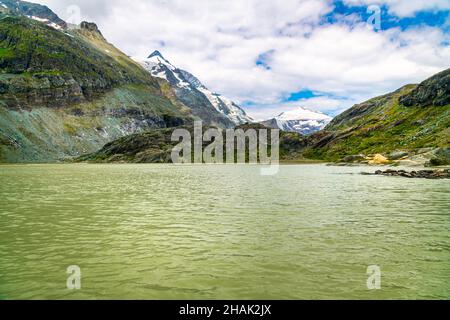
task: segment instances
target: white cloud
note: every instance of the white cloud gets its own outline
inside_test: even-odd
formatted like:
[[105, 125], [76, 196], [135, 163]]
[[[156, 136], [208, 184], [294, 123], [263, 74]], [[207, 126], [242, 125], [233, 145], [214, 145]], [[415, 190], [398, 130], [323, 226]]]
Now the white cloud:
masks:
[[[294, 106], [282, 102], [290, 93], [308, 89], [343, 98], [327, 98], [321, 97], [299, 101], [296, 105], [302, 105], [318, 110], [334, 111], [350, 107], [352, 103], [394, 90], [407, 83], [418, 82], [435, 73], [447, 68], [450, 60], [450, 46], [442, 44], [449, 39], [448, 34], [437, 28], [421, 27], [405, 31], [394, 29], [381, 32], [374, 32], [355, 16], [341, 17], [340, 22], [333, 24], [321, 24], [322, 17], [334, 9], [330, 0], [195, 0], [136, 0], [125, 3], [118, 0], [103, 1], [43, 0], [65, 19], [67, 12], [65, 5], [74, 4], [80, 5], [82, 16], [97, 23], [108, 40], [130, 55], [144, 57], [157, 48], [174, 64], [195, 74], [210, 88], [240, 102], [251, 101], [258, 106], [246, 108], [256, 118], [273, 116]], [[445, 6], [449, 1], [386, 1], [392, 10], [401, 14], [412, 14], [404, 8], [406, 2], [411, 3], [410, 11], [434, 9], [439, 5]], [[269, 70], [256, 65], [259, 55], [270, 51]], [[365, 0], [344, 0], [348, 2], [370, 3]]]

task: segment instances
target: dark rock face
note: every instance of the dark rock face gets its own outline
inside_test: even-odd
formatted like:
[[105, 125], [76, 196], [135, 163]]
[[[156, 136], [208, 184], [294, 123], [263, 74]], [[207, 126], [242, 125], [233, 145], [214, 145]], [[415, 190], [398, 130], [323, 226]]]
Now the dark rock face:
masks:
[[440, 73], [423, 82], [414, 90], [409, 94], [400, 98], [400, 103], [404, 105], [409, 107], [415, 105], [424, 106], [428, 106], [432, 105], [437, 106], [444, 106], [450, 104], [450, 68]]
[[384, 171], [380, 170], [377, 171], [373, 174], [369, 173], [362, 173], [365, 175], [373, 175], [392, 176], [410, 178], [434, 179], [450, 179], [450, 169], [436, 170], [424, 170], [414, 171], [408, 172], [404, 170], [395, 170], [389, 169]]
[[[174, 90], [179, 101], [180, 101], [191, 109], [193, 114], [201, 119], [206, 123], [220, 126], [221, 127], [231, 128], [235, 126], [231, 121], [222, 114], [218, 112], [213, 108], [212, 108], [210, 103], [204, 94], [195, 89], [191, 90], [182, 88], [178, 88], [174, 86]], [[169, 82], [171, 82], [170, 77], [169, 78]]]
[[86, 93], [77, 81], [68, 75], [63, 76], [53, 75], [46, 75], [45, 77], [33, 76], [27, 79], [12, 76], [10, 77], [5, 76], [0, 83], [0, 92], [2, 101], [10, 108], [24, 108], [36, 105], [44, 105], [50, 107], [61, 107], [85, 101]]

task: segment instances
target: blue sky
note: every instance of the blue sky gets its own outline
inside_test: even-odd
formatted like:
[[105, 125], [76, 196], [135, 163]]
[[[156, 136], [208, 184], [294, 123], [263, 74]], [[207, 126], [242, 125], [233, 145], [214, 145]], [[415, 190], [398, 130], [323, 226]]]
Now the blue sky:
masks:
[[[442, 28], [448, 27], [446, 25], [449, 14], [448, 9], [438, 10], [433, 10], [419, 11], [409, 16], [398, 16], [394, 13], [389, 11], [389, 6], [385, 4], [381, 4], [379, 5], [381, 12], [381, 30], [386, 30], [392, 28], [401, 28], [402, 30], [423, 25]], [[368, 6], [364, 4], [354, 5], [346, 4], [343, 0], [333, 2], [335, 8], [330, 14], [326, 15], [325, 20], [329, 23], [334, 23], [339, 22], [339, 15], [347, 15], [356, 14], [363, 20], [367, 21], [372, 14], [373, 13], [367, 12]]]
[[194, 74], [211, 89], [235, 100], [257, 119], [264, 119], [301, 106], [335, 115], [352, 106], [369, 98], [389, 92], [409, 83], [417, 83], [450, 66], [450, 0], [215, 0], [136, 0], [128, 2], [126, 6], [120, 0], [37, 0], [53, 9], [63, 18], [71, 22], [90, 20], [96, 22], [108, 40], [131, 56], [143, 58], [157, 48], [175, 65]]

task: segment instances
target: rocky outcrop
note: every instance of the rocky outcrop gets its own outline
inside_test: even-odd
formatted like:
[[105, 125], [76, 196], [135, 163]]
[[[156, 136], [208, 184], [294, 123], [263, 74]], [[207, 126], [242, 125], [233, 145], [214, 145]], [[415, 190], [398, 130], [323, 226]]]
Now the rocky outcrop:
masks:
[[[2, 102], [10, 108], [17, 109], [22, 109], [40, 105], [53, 108], [58, 107], [62, 107], [85, 101], [87, 97], [93, 96], [84, 88], [70, 75], [44, 74], [35, 74], [26, 78], [14, 75], [4, 75], [0, 81], [0, 93]], [[97, 85], [106, 87], [106, 83], [98, 83]], [[93, 84], [88, 85], [92, 88]]]
[[98, 27], [95, 23], [83, 21], [80, 25], [80, 30], [85, 32], [90, 33], [95, 36], [99, 37], [99, 38], [104, 40], [103, 34], [101, 32]]
[[418, 86], [411, 93], [400, 98], [400, 103], [408, 107], [413, 106], [444, 106], [450, 104], [450, 68], [425, 81]]
[[443, 148], [441, 149], [437, 149], [432, 151], [432, 157], [428, 163], [429, 166], [443, 166], [450, 165], [450, 148]]
[[398, 177], [411, 178], [432, 179], [450, 179], [450, 169], [434, 170], [425, 170], [413, 171], [409, 172], [404, 170], [395, 170], [390, 169], [383, 171], [379, 170], [374, 173], [361, 173], [364, 175], [374, 175], [387, 176]]

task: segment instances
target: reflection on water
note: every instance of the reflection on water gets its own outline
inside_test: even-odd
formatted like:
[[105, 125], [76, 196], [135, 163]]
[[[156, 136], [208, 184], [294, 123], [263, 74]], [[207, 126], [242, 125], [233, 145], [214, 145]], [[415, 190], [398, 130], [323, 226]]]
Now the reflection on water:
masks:
[[[450, 298], [450, 185], [448, 180], [422, 180], [360, 175], [361, 168], [328, 167], [320, 165], [282, 166], [280, 173], [274, 177], [261, 176], [258, 166], [90, 165], [0, 166], [0, 299], [104, 299], [108, 298], [149, 299], [275, 299], [383, 298]], [[71, 265], [79, 265], [82, 271], [81, 290], [70, 291], [66, 287], [66, 268]], [[380, 265], [382, 273], [382, 290], [368, 291], [366, 285], [368, 265]]]

